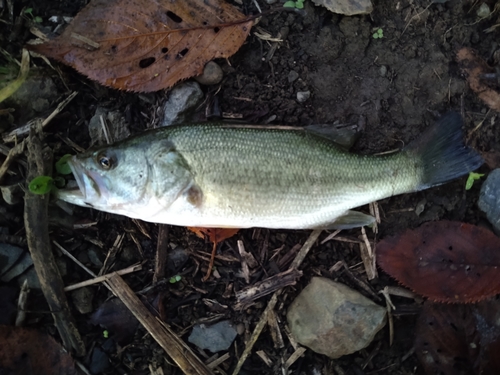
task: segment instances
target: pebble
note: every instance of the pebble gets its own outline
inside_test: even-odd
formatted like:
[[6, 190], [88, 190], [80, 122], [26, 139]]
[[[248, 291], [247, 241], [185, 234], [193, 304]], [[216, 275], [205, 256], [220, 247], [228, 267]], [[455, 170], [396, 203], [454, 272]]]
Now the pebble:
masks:
[[330, 11], [334, 13], [342, 14], [350, 16], [355, 15], [370, 14], [373, 10], [373, 6], [370, 0], [312, 0], [317, 5], [321, 5], [325, 7]]
[[485, 18], [490, 16], [491, 12], [489, 5], [485, 3], [482, 3], [478, 9], [476, 13], [479, 18]]
[[[110, 111], [103, 107], [97, 107], [94, 116], [90, 119], [88, 127], [92, 145], [104, 145], [118, 141], [126, 138], [131, 134], [127, 123], [123, 115], [118, 111]], [[105, 125], [105, 129], [103, 125], [103, 121]]]
[[293, 70], [291, 70], [288, 75], [288, 81], [289, 83], [293, 83], [295, 81], [299, 78], [299, 73]]
[[187, 340], [204, 350], [207, 349], [214, 353], [228, 349], [231, 345], [237, 335], [237, 331], [233, 326], [230, 321], [226, 320], [227, 321], [222, 321], [210, 326], [203, 324], [201, 324], [194, 326], [191, 334]]
[[159, 126], [167, 126], [189, 122], [192, 116], [192, 113], [201, 102], [203, 98], [203, 93], [198, 83], [194, 81], [187, 81], [175, 86], [170, 92], [167, 100], [163, 104], [163, 116]]
[[381, 77], [385, 77], [387, 73], [387, 67], [385, 65], [381, 65], [379, 69], [379, 73]]
[[500, 169], [495, 169], [488, 175], [481, 188], [478, 203], [479, 208], [485, 213], [489, 221], [493, 226], [496, 233], [500, 236]]
[[213, 61], [209, 61], [205, 66], [202, 74], [194, 78], [199, 83], [203, 85], [213, 85], [217, 84], [221, 82], [223, 78], [223, 72], [221, 68], [218, 64]]
[[297, 93], [297, 101], [300, 103], [302, 103], [306, 101], [310, 98], [311, 92], [309, 91], [300, 91], [298, 92]]
[[23, 254], [24, 250], [18, 247], [3, 243], [0, 243], [0, 260], [1, 258], [0, 267], [0, 275], [2, 276], [9, 271], [16, 262], [20, 259]]
[[287, 320], [292, 334], [296, 341], [318, 353], [326, 355], [333, 359], [358, 351], [368, 346], [372, 341], [376, 333], [385, 325], [386, 317], [386, 309], [376, 304], [356, 291], [340, 283], [321, 277], [314, 277], [311, 281], [290, 305], [287, 315]]
[[1, 186], [0, 189], [2, 196], [2, 197], [6, 203], [10, 205], [14, 205], [20, 203], [22, 200], [24, 194], [19, 184], [17, 183], [15, 184], [8, 185], [4, 186]]

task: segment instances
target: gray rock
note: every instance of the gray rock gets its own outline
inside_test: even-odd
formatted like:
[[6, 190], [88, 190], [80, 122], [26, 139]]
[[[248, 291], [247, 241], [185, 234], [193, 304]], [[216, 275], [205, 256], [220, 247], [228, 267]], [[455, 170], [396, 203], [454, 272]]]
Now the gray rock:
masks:
[[500, 169], [494, 169], [488, 176], [482, 186], [480, 192], [478, 204], [479, 208], [485, 213], [488, 219], [493, 226], [496, 233], [500, 236]]
[[321, 5], [325, 7], [332, 12], [346, 15], [350, 16], [353, 15], [370, 14], [373, 10], [373, 6], [370, 0], [312, 0], [317, 5]]
[[293, 83], [295, 81], [299, 78], [299, 73], [293, 70], [291, 70], [288, 75], [288, 81], [289, 83]]
[[287, 320], [292, 334], [297, 341], [318, 353], [324, 354], [334, 359], [361, 350], [369, 345], [378, 331], [385, 325], [386, 315], [386, 309], [374, 303], [366, 297], [344, 285], [325, 278], [314, 277], [309, 284], [292, 303], [287, 314]]
[[1, 281], [8, 282], [17, 277], [26, 271], [30, 267], [34, 264], [33, 263], [30, 253], [26, 251], [22, 255], [10, 269], [6, 272], [1, 275]]
[[309, 99], [311, 94], [310, 91], [300, 91], [298, 92], [297, 93], [297, 101], [300, 103], [302, 103], [308, 100]]
[[201, 324], [194, 326], [191, 334], [187, 340], [202, 349], [207, 349], [214, 353], [228, 349], [234, 340], [237, 334], [237, 332], [230, 321], [222, 321], [210, 326], [208, 326]]
[[180, 246], [176, 246], [175, 248], [168, 252], [167, 257], [167, 268], [170, 273], [175, 273], [179, 271], [182, 267], [189, 259], [189, 254], [184, 248]]
[[34, 267], [31, 267], [31, 268], [17, 278], [17, 284], [21, 287], [25, 280], [27, 280], [28, 286], [31, 289], [35, 289], [39, 290], [41, 289], [41, 285], [39, 279], [37, 275]]
[[203, 85], [213, 85], [217, 84], [221, 82], [223, 78], [223, 72], [221, 68], [218, 64], [213, 61], [209, 61], [205, 66], [203, 72], [200, 76], [195, 77], [195, 80], [199, 83]]
[[20, 259], [23, 254], [24, 250], [18, 247], [3, 243], [0, 243], [0, 275], [4, 275], [8, 271], [9, 271], [14, 264]]
[[480, 18], [485, 18], [490, 16], [491, 12], [491, 10], [488, 4], [484, 3], [482, 3], [476, 12], [477, 16]]
[[381, 65], [379, 69], [379, 73], [381, 77], [385, 77], [387, 73], [387, 67], [385, 65]]
[[87, 314], [93, 311], [92, 301], [94, 296], [94, 292], [92, 288], [88, 287], [82, 287], [71, 292], [72, 300], [77, 310], [82, 314]]
[[0, 189], [2, 196], [5, 202], [10, 205], [14, 205], [21, 202], [24, 194], [19, 184], [17, 183], [15, 184], [5, 186], [1, 186]]
[[187, 81], [175, 86], [171, 91], [168, 99], [163, 105], [163, 117], [160, 123], [160, 126], [166, 126], [183, 123], [189, 121], [194, 110], [201, 102], [203, 98], [203, 93], [198, 83], [193, 81]]

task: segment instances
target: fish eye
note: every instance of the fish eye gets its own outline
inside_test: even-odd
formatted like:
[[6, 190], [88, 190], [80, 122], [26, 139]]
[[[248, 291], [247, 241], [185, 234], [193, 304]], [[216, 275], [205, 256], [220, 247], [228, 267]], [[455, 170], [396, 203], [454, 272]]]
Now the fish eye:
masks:
[[114, 167], [114, 163], [115, 165], [113, 158], [109, 156], [104, 153], [99, 153], [96, 159], [98, 164], [102, 169], [107, 170], [108, 170]]

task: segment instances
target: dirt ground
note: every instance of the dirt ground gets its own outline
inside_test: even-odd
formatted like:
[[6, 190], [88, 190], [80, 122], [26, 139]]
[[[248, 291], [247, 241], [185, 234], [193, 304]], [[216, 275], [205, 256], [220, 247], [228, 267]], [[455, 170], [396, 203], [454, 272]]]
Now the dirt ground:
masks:
[[[375, 0], [372, 15], [350, 17], [334, 14], [305, 0], [305, 14], [278, 12], [263, 17], [251, 33], [243, 47], [227, 61], [218, 61], [225, 73], [222, 85], [204, 88], [207, 100], [199, 110], [199, 118], [213, 111], [215, 98], [224, 115], [240, 117], [250, 122], [292, 125], [327, 124], [362, 124], [362, 132], [352, 151], [364, 154], [371, 154], [400, 148], [416, 138], [442, 114], [452, 109], [463, 114], [468, 144], [481, 151], [500, 151], [500, 133], [496, 128], [496, 114], [485, 106], [468, 87], [454, 58], [458, 47], [469, 46], [494, 66], [499, 31], [485, 33], [486, 29], [500, 22], [498, 12], [485, 19], [479, 19], [475, 12], [483, 2], [471, 1]], [[149, 301], [159, 301], [165, 321], [186, 340], [190, 325], [209, 319], [229, 319], [241, 327], [241, 333], [229, 350], [231, 357], [220, 366], [227, 373], [231, 372], [269, 299], [265, 296], [243, 311], [235, 310], [235, 292], [247, 285], [239, 276], [240, 263], [216, 260], [218, 275], [202, 283], [211, 246], [183, 228], [171, 227], [168, 233], [168, 243], [188, 250], [190, 257], [182, 267], [168, 272], [168, 278], [178, 272], [182, 277], [181, 283], [166, 283], [152, 289], [144, 298]], [[47, 142], [58, 155], [75, 152], [58, 137], [67, 137], [83, 148], [90, 145], [87, 125], [97, 106], [122, 111], [133, 134], [155, 125], [160, 115], [157, 108], [169, 93], [137, 94], [120, 92], [100, 86], [66, 67], [59, 65], [60, 75], [39, 59], [34, 59], [40, 74], [50, 75], [56, 84], [60, 99], [71, 89], [80, 93], [48, 127]], [[397, 283], [379, 270], [379, 277], [371, 281], [366, 279], [357, 244], [330, 241], [313, 246], [302, 267], [303, 275], [296, 285], [285, 290], [275, 310], [284, 338], [284, 348], [275, 347], [269, 330], [264, 330], [240, 374], [282, 374], [282, 363], [294, 350], [285, 333], [287, 307], [313, 276], [321, 275], [343, 282], [371, 298], [346, 272], [331, 270], [338, 261], [345, 261], [356, 278], [368, 284], [375, 293]], [[59, 224], [51, 226], [51, 238], [72, 247], [74, 253], [97, 271], [86, 254], [93, 248], [103, 260], [119, 234], [127, 233], [113, 269], [119, 269], [139, 261], [145, 261], [144, 270], [125, 279], [136, 292], [151, 285], [159, 226], [148, 223], [137, 224], [126, 218], [77, 208], [73, 220], [98, 220], [96, 225], [83, 229], [71, 230]], [[419, 364], [412, 352], [415, 320], [420, 307], [412, 300], [395, 297], [394, 344], [389, 346], [389, 329], [383, 328], [369, 348], [334, 361], [309, 350], [288, 370], [291, 374], [419, 374]], [[442, 219], [487, 224], [477, 205], [479, 185], [466, 192], [462, 179], [444, 186], [378, 201], [382, 219], [377, 236], [369, 232], [370, 240], [377, 240], [433, 220]], [[240, 238], [261, 265], [251, 274], [251, 284], [287, 268], [291, 260], [289, 251], [306, 240], [308, 231], [243, 230], [219, 246], [218, 255], [239, 258], [236, 241]], [[162, 365], [165, 374], [180, 373], [141, 327], [128, 344], [119, 347], [106, 348], [111, 365], [102, 374], [147, 374], [149, 364]], [[42, 25], [51, 26], [47, 19], [52, 16], [74, 16], [86, 1], [40, 0], [15, 3], [15, 14], [24, 6], [33, 8], [33, 14], [43, 18]], [[19, 60], [22, 46], [31, 37], [26, 23], [14, 26], [1, 23], [0, 46]], [[73, 311], [89, 351], [106, 343], [101, 327], [90, 324], [88, 315]], [[61, 257], [69, 269], [63, 280], [70, 285], [88, 278], [75, 265]], [[36, 301], [29, 308], [35, 311], [29, 321], [35, 327], [50, 331], [49, 314], [37, 314]], [[93, 305], [96, 310], [109, 295], [103, 287], [94, 289]], [[23, 235], [22, 221], [9, 221], [5, 226], [10, 234]], [[10, 217], [22, 217], [22, 205], [9, 206], [0, 202]], [[266, 41], [256, 36], [255, 31], [284, 39], [279, 43]], [[22, 110], [17, 108], [11, 128], [23, 124]], [[244, 0], [241, 9], [247, 13], [257, 12], [252, 1]], [[301, 104], [297, 100], [297, 92], [310, 91], [311, 97]], [[263, 350], [275, 365], [268, 367], [257, 354]], [[358, 239], [361, 230], [343, 231], [343, 237]], [[371, 35], [379, 28], [383, 30], [383, 39], [374, 39]], [[264, 11], [276, 6], [257, 0]], [[88, 366], [91, 361], [90, 355], [80, 360]], [[415, 211], [417, 205], [424, 209], [418, 216]], [[485, 1], [493, 10], [496, 1]], [[477, 131], [471, 132], [481, 121], [482, 125]], [[281, 253], [270, 259], [281, 246]], [[329, 236], [325, 231], [319, 240]], [[382, 299], [374, 302], [385, 305]]]

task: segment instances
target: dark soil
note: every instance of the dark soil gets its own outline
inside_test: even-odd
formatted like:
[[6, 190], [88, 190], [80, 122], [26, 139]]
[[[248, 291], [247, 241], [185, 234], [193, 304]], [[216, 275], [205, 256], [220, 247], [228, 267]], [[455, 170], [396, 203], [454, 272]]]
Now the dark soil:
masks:
[[[214, 111], [214, 101], [224, 114], [239, 117], [252, 122], [291, 125], [327, 124], [363, 124], [363, 129], [353, 151], [366, 155], [400, 148], [416, 138], [443, 113], [453, 109], [463, 114], [466, 135], [482, 121], [483, 125], [466, 140], [479, 151], [500, 151], [500, 133], [496, 128], [495, 117], [468, 87], [455, 60], [455, 52], [459, 47], [470, 46], [491, 64], [497, 47], [498, 31], [486, 34], [484, 30], [500, 22], [497, 13], [480, 21], [475, 14], [481, 2], [451, 0], [432, 4], [422, 0], [375, 1], [372, 15], [348, 17], [331, 13], [306, 1], [305, 15], [289, 12], [276, 12], [262, 18], [255, 29], [261, 28], [274, 37], [285, 36], [271, 55], [275, 43], [260, 39], [252, 32], [243, 48], [227, 61], [218, 61], [226, 75], [220, 87], [203, 87], [207, 95], [206, 105], [199, 109], [199, 118]], [[240, 276], [241, 263], [216, 260], [217, 275], [202, 283], [211, 246], [184, 228], [171, 227], [168, 233], [168, 251], [178, 245], [189, 251], [190, 257], [180, 268], [167, 270], [167, 279], [177, 273], [183, 276], [178, 284], [162, 283], [141, 297], [160, 311], [162, 317], [186, 342], [191, 325], [209, 319], [230, 319], [242, 329], [229, 351], [231, 357], [220, 366], [227, 374], [232, 371], [270, 296], [262, 298], [243, 311], [234, 310], [235, 292], [247, 285]], [[79, 95], [48, 127], [46, 141], [54, 150], [56, 157], [75, 152], [58, 136], [67, 137], [83, 148], [90, 144], [87, 125], [97, 106], [122, 111], [133, 134], [154, 126], [160, 115], [157, 108], [169, 93], [135, 94], [115, 91], [89, 81], [71, 69], [54, 63], [55, 72], [40, 59], [34, 59], [39, 74], [51, 76], [58, 89], [57, 99], [50, 104], [52, 110], [70, 89], [79, 91]], [[110, 270], [117, 270], [145, 260], [144, 270], [124, 278], [135, 291], [151, 286], [159, 226], [85, 209], [76, 209], [72, 219], [53, 210], [54, 222], [82, 221], [98, 221], [97, 225], [75, 230], [61, 224], [51, 226], [51, 236], [97, 273], [100, 269], [88, 254], [92, 250], [102, 262], [119, 234], [125, 233], [124, 241]], [[303, 276], [295, 286], [286, 288], [275, 310], [286, 343], [282, 349], [274, 345], [269, 331], [265, 329], [244, 366], [241, 374], [282, 374], [282, 364], [294, 350], [285, 333], [287, 307], [313, 276], [325, 276], [346, 284], [372, 298], [343, 270], [331, 271], [339, 260], [347, 263], [356, 279], [364, 281], [376, 292], [397, 283], [379, 270], [379, 278], [370, 281], [366, 279], [357, 244], [333, 241], [315, 245], [302, 266]], [[417, 358], [412, 354], [415, 320], [420, 307], [412, 300], [395, 297], [394, 342], [390, 347], [388, 329], [384, 328], [368, 348], [335, 361], [308, 350], [288, 371], [294, 374], [337, 374], [341, 368], [345, 374], [415, 374], [419, 368]], [[382, 219], [377, 236], [369, 234], [370, 240], [377, 240], [433, 220], [443, 219], [488, 225], [477, 206], [478, 185], [465, 192], [462, 179], [443, 186], [412, 194], [394, 197], [378, 202]], [[180, 373], [150, 336], [140, 327], [126, 343], [109, 347], [100, 327], [89, 323], [89, 315], [73, 311], [89, 352], [105, 346], [110, 362], [105, 374], [148, 374], [148, 365], [162, 366], [165, 374]], [[289, 252], [308, 238], [308, 231], [243, 230], [219, 246], [217, 254], [239, 258], [236, 240], [241, 239], [260, 264], [251, 274], [250, 284], [287, 269], [292, 259]], [[52, 16], [74, 16], [86, 1], [40, 0], [13, 4], [17, 25], [1, 24], [0, 47], [19, 60], [22, 46], [30, 37], [27, 21], [18, 18], [22, 6], [33, 7], [33, 14], [43, 17], [42, 26], [54, 27], [47, 19]], [[0, 206], [12, 220], [0, 220], [6, 234], [23, 237], [22, 204], [9, 206], [0, 201]], [[29, 325], [50, 331], [51, 318], [32, 302]], [[61, 255], [60, 260], [68, 269], [63, 278], [67, 285], [87, 279], [87, 275]], [[29, 120], [24, 109], [16, 108], [12, 124], [3, 123], [2, 129], [17, 127]], [[93, 305], [96, 310], [110, 295], [106, 288], [94, 287]], [[254, 353], [263, 350], [275, 364], [270, 368]], [[302, 104], [297, 101], [298, 91], [311, 91], [311, 97]], [[243, 12], [257, 12], [252, 2], [244, 0]], [[360, 230], [343, 231], [344, 237], [358, 238]], [[379, 28], [383, 29], [383, 39], [374, 39], [371, 35]], [[79, 360], [91, 367], [91, 354]], [[418, 216], [414, 210], [417, 206], [425, 208]], [[264, 11], [271, 6], [259, 1]], [[493, 10], [496, 1], [486, 1]], [[4, 9], [3, 21], [9, 19]]]

